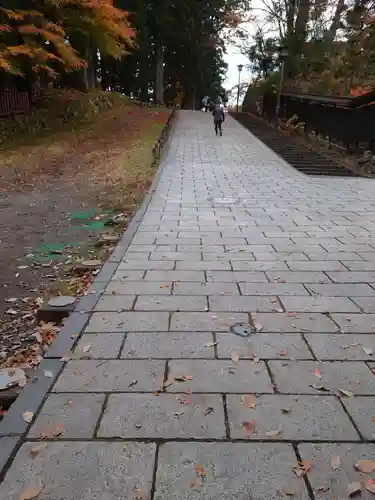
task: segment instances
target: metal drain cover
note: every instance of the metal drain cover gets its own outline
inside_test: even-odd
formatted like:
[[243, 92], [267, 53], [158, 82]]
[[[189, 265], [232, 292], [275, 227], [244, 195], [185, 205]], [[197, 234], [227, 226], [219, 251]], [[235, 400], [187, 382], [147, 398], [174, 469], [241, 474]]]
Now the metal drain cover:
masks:
[[230, 328], [231, 332], [238, 336], [243, 337], [249, 337], [251, 334], [252, 333], [249, 325], [241, 324], [235, 324]]

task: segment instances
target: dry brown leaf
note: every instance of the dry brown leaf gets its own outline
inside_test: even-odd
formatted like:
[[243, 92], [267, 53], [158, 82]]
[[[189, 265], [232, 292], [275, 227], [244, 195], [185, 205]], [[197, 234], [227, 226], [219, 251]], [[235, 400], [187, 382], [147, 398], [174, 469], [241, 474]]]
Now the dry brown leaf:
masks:
[[292, 409], [288, 408], [281, 408], [281, 413], [286, 414], [290, 414], [292, 411]]
[[299, 462], [298, 466], [293, 467], [293, 470], [297, 477], [303, 477], [307, 472], [311, 471], [312, 465], [312, 461], [306, 460], [308, 461], [303, 461]]
[[212, 407], [207, 407], [204, 412], [204, 416], [206, 416], [213, 412], [214, 412], [214, 408]]
[[331, 486], [327, 483], [325, 483], [323, 484], [317, 488], [316, 489], [315, 491], [318, 492], [325, 492], [329, 491], [330, 487]]
[[206, 472], [204, 466], [201, 464], [196, 464], [195, 466], [195, 470], [197, 474], [201, 477], [205, 477], [206, 476]]
[[361, 493], [361, 483], [359, 482], [353, 482], [348, 485], [348, 494], [350, 498], [351, 498]]
[[256, 433], [257, 429], [257, 425], [255, 422], [247, 421], [246, 421], [242, 423], [242, 424], [247, 433], [248, 436], [250, 436]]
[[294, 497], [296, 493], [295, 492], [293, 489], [287, 487], [282, 489], [282, 493], [286, 496], [290, 497]]
[[158, 287], [162, 289], [166, 288], [170, 288], [171, 285], [169, 284], [163, 284]]
[[25, 488], [21, 493], [20, 496], [20, 500], [32, 500], [37, 499], [37, 498], [44, 488], [44, 487], [43, 483], [39, 485], [30, 485]]
[[372, 356], [373, 354], [373, 353], [372, 349], [366, 347], [362, 347], [362, 349], [368, 356]]
[[349, 397], [353, 397], [354, 395], [354, 393], [350, 391], [348, 391], [344, 389], [338, 388], [337, 391], [342, 395]]
[[170, 386], [170, 384], [171, 386], [174, 380], [173, 376], [172, 378], [169, 378], [164, 382], [163, 387], [166, 388]]
[[22, 414], [24, 422], [29, 423], [31, 423], [32, 419], [33, 419], [34, 413], [29, 411], [27, 411]]
[[64, 433], [64, 426], [61, 424], [55, 424], [53, 425], [48, 426], [41, 432], [40, 437], [40, 439], [51, 439], [55, 437], [57, 437]]
[[238, 362], [240, 358], [240, 357], [237, 353], [233, 352], [231, 354], [231, 359], [234, 363], [238, 363]]
[[205, 347], [213, 347], [217, 345], [218, 345], [219, 341], [215, 341], [217, 342], [209, 342], [205, 344]]
[[32, 457], [34, 457], [38, 455], [40, 453], [45, 449], [46, 449], [47, 445], [46, 443], [40, 443], [38, 444], [32, 448], [31, 448], [29, 452]]
[[366, 490], [373, 494], [375, 494], [375, 479], [369, 479], [365, 481], [364, 486]]
[[279, 435], [283, 432], [281, 430], [278, 429], [276, 430], [267, 431], [266, 433], [266, 436], [271, 438], [281, 436]]
[[339, 456], [332, 456], [331, 459], [331, 466], [333, 470], [338, 470], [340, 467], [341, 460]]
[[323, 392], [329, 392], [329, 389], [328, 389], [324, 386], [321, 384], [311, 384], [311, 387], [315, 389], [316, 390]]
[[253, 409], [255, 409], [257, 404], [257, 397], [253, 395], [245, 395], [242, 397], [242, 401], [244, 405], [248, 408]]
[[375, 461], [373, 460], [360, 460], [354, 464], [355, 469], [363, 473], [372, 473], [375, 469]]

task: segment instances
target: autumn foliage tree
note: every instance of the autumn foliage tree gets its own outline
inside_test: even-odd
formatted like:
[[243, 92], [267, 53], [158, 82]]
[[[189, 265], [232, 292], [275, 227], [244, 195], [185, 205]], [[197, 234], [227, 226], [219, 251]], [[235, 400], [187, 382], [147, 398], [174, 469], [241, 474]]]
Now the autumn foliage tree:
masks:
[[0, 69], [5, 72], [25, 75], [32, 70], [45, 72], [54, 77], [74, 71], [83, 90], [89, 86], [88, 73], [99, 53], [116, 58], [120, 58], [128, 53], [128, 49], [134, 46], [134, 32], [128, 20], [128, 13], [115, 7], [111, 0], [8, 0], [9, 5], [0, 6]]

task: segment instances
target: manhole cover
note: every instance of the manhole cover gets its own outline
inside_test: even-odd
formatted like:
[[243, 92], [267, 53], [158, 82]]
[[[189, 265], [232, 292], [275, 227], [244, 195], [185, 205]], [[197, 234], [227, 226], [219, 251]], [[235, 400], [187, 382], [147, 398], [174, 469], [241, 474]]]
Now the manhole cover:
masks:
[[251, 333], [250, 326], [243, 324], [236, 324], [231, 327], [231, 332], [238, 336], [243, 337], [249, 337]]
[[233, 204], [238, 203], [239, 199], [237, 198], [229, 198], [223, 197], [225, 198], [212, 198], [209, 200], [213, 202], [211, 203], [222, 204]]
[[9, 388], [18, 385], [20, 382], [22, 387], [26, 382], [26, 376], [24, 370], [17, 368], [5, 368], [0, 370], [0, 391], [5, 390]]
[[71, 296], [57, 296], [52, 298], [48, 301], [48, 305], [52, 307], [63, 307], [74, 304], [76, 302], [76, 298]]

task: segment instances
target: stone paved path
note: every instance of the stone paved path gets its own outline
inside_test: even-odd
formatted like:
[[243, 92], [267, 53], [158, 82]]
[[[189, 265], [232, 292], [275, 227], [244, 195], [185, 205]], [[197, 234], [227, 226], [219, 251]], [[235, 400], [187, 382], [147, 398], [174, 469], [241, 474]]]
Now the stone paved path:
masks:
[[[373, 477], [356, 471], [353, 464], [362, 459], [374, 459], [375, 373], [375, 259], [375, 190], [373, 181], [361, 179], [310, 179], [297, 173], [232, 119], [226, 120], [224, 138], [214, 138], [209, 115], [181, 111], [163, 168], [161, 181], [128, 249], [120, 246], [111, 261], [120, 261], [77, 346], [75, 358], [68, 362], [35, 419], [0, 488], [0, 500], [18, 500], [24, 486], [44, 484], [38, 500], [251, 500], [286, 498], [331, 500], [348, 498], [348, 484]], [[245, 324], [253, 333], [246, 339], [229, 332], [234, 324]], [[312, 462], [311, 471], [299, 478], [293, 471], [299, 460]], [[34, 452], [44, 432], [46, 447]], [[362, 487], [362, 499], [374, 498]]]

